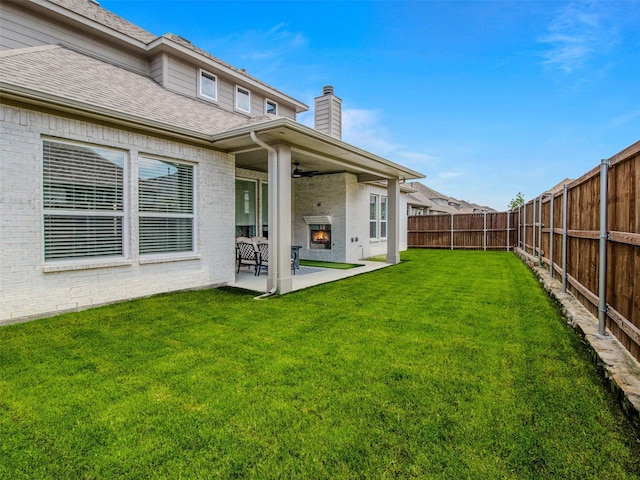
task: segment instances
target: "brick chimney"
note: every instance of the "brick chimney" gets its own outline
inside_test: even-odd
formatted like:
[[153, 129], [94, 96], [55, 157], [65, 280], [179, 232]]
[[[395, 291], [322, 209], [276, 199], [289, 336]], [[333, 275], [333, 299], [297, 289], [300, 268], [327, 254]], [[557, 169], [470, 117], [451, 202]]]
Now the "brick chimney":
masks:
[[341, 130], [342, 126], [342, 103], [341, 99], [335, 96], [333, 86], [323, 86], [323, 95], [315, 98], [315, 108], [314, 115], [315, 123], [314, 128], [319, 131], [338, 139], [342, 138]]

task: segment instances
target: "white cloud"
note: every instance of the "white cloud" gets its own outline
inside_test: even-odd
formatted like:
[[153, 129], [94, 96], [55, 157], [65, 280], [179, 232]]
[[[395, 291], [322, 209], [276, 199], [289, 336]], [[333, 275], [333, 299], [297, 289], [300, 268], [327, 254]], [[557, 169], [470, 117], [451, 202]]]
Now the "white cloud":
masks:
[[[254, 30], [247, 31], [243, 34], [241, 42], [245, 44], [248, 52], [243, 56], [256, 60], [269, 60], [280, 57], [291, 51], [306, 47], [308, 43], [307, 39], [301, 32], [293, 32], [287, 29], [287, 23], [281, 23], [265, 32]], [[255, 49], [255, 45], [265, 45], [269, 48], [259, 49]]]
[[547, 28], [547, 33], [537, 40], [549, 47], [543, 54], [544, 64], [551, 68], [557, 69], [567, 73], [571, 73], [582, 68], [585, 64], [606, 51], [608, 47], [617, 36], [614, 29], [608, 28], [604, 25], [602, 14], [599, 10], [600, 4], [596, 2], [568, 3], [550, 23]]
[[362, 109], [348, 109], [344, 108], [342, 112], [342, 133], [343, 139], [347, 142], [381, 156], [386, 156], [396, 151], [401, 147], [390, 140], [388, 130], [380, 124], [378, 111]]
[[410, 151], [403, 145], [394, 141], [387, 128], [382, 125], [380, 112], [374, 110], [345, 108], [342, 112], [343, 140], [365, 150], [416, 170], [420, 171], [427, 165], [438, 163], [439, 159], [425, 152]]
[[608, 123], [607, 127], [610, 128], [620, 127], [625, 125], [631, 123], [640, 117], [640, 109], [636, 109], [627, 113], [614, 118]]
[[303, 33], [290, 30], [286, 23], [280, 23], [267, 30], [251, 29], [220, 38], [211, 39], [202, 46], [209, 51], [226, 51], [229, 56], [238, 59], [242, 59], [248, 63], [272, 65], [273, 69], [278, 68], [280, 60], [285, 57], [306, 48], [309, 41]]
[[444, 179], [446, 179], [458, 177], [465, 175], [465, 173], [461, 171], [444, 171], [438, 173], [438, 177]]

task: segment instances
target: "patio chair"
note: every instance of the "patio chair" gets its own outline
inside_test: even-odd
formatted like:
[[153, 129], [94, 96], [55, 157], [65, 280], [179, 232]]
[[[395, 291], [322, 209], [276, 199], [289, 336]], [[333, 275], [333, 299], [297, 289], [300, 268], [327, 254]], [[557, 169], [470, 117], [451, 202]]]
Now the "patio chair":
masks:
[[[257, 246], [260, 256], [260, 264], [259, 269], [258, 276], [260, 271], [263, 266], [268, 268], [269, 262], [269, 253], [268, 242], [258, 242]], [[291, 263], [292, 272], [295, 276], [295, 269], [294, 262], [295, 254], [292, 250], [292, 254]]]
[[260, 275], [260, 270], [261, 272], [262, 267], [266, 267], [268, 270], [269, 262], [269, 253], [268, 242], [258, 242], [257, 247], [259, 253], [260, 259], [260, 264], [258, 268], [258, 272], [257, 275]]
[[248, 241], [236, 240], [237, 268], [237, 273], [238, 273], [242, 265], [253, 266], [255, 269], [255, 275], [259, 275], [261, 260], [260, 254], [255, 243]]

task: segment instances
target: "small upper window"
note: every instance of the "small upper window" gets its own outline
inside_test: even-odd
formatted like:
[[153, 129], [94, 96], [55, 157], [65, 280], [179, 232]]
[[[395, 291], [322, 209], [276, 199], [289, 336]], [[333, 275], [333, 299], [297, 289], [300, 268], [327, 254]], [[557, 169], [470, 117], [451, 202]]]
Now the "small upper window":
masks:
[[199, 92], [202, 97], [213, 100], [217, 100], [217, 77], [212, 74], [202, 70], [200, 70], [200, 79]]
[[270, 114], [277, 115], [277, 103], [273, 101], [266, 99], [266, 104], [265, 113]]
[[250, 91], [240, 86], [236, 86], [236, 102], [235, 100], [236, 109], [244, 112], [249, 113], [250, 111]]

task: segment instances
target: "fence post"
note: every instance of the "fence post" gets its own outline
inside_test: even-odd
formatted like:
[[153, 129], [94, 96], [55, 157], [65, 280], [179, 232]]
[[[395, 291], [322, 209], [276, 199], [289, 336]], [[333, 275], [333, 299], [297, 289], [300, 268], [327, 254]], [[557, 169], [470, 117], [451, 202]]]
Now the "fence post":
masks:
[[535, 252], [536, 246], [536, 199], [535, 196], [533, 200], [532, 211], [532, 249], [531, 253], [533, 257], [537, 253]]
[[511, 210], [508, 210], [506, 216], [507, 214], [506, 225], [506, 250], [510, 252], [510, 220]]
[[521, 206], [518, 206], [518, 242], [517, 244], [520, 249], [521, 247]]
[[522, 225], [523, 229], [522, 248], [524, 250], [522, 251], [526, 253], [526, 237], [527, 239], [526, 232], [526, 225], [527, 220], [526, 211], [526, 202], [523, 206], [523, 220]]
[[486, 251], [487, 247], [487, 234], [486, 217], [487, 215], [485, 210], [483, 213], [483, 251]]
[[552, 279], [554, 275], [554, 246], [553, 242], [554, 236], [554, 194], [552, 191], [550, 194], [550, 222], [549, 245], [550, 272]]
[[541, 194], [538, 201], [539, 202], [538, 209], [539, 214], [538, 217], [538, 266], [542, 266], [542, 229], [543, 225], [542, 220], [542, 206], [544, 194]]
[[452, 212], [451, 217], [451, 250], [455, 249], [454, 248], [454, 216]]
[[568, 213], [567, 209], [568, 201], [568, 186], [565, 182], [563, 185], [563, 199], [562, 204], [563, 220], [562, 247], [562, 293], [566, 293], [567, 273], [567, 219]]
[[599, 335], [602, 337], [607, 337], [606, 330], [606, 316], [608, 307], [606, 300], [607, 260], [608, 224], [608, 213], [607, 209], [608, 199], [608, 169], [610, 165], [608, 160], [602, 160], [600, 167], [600, 227], [599, 250], [599, 291], [598, 295], [599, 299], [598, 313], [599, 321]]

